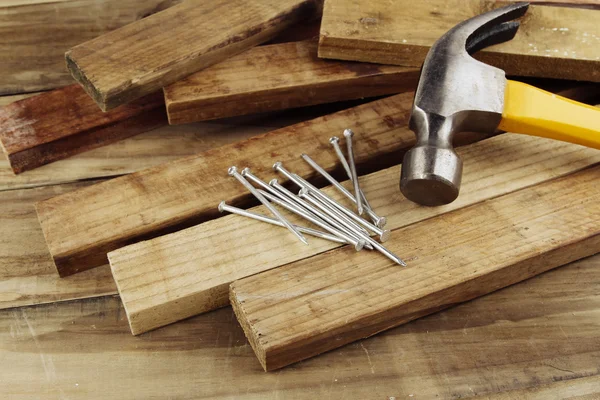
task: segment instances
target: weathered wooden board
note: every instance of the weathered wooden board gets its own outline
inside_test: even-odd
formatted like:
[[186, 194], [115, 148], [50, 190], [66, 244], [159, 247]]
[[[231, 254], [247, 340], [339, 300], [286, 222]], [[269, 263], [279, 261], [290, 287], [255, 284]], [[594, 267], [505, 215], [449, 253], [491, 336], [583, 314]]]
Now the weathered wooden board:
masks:
[[[495, 1], [464, 0], [433, 0], [425, 2], [417, 2], [406, 0], [396, 1], [326, 0], [321, 27], [319, 50], [319, 57], [420, 67], [431, 45], [441, 36], [459, 22], [502, 5]], [[510, 75], [531, 76], [592, 81], [600, 81], [600, 23], [600, 11], [546, 6], [531, 6], [523, 20], [517, 34], [513, 40], [487, 49], [477, 53], [476, 58], [503, 69]]]
[[[0, 390], [6, 398], [24, 400], [44, 398], [100, 399], [115, 398], [141, 399], [170, 397], [185, 400], [199, 398], [241, 398], [254, 400], [343, 398], [348, 399], [411, 399], [442, 400], [490, 395], [514, 389], [524, 397], [513, 396], [508, 399], [528, 398], [529, 390], [543, 389], [547, 385], [575, 397], [595, 393], [589, 382], [599, 382], [600, 341], [597, 334], [600, 329], [600, 255], [553, 271], [440, 313], [433, 315], [270, 374], [263, 372], [229, 308], [205, 314], [139, 337], [131, 337], [120, 301], [113, 297], [0, 311], [0, 356], [2, 360]], [[542, 400], [553, 399], [552, 392]]]
[[[414, 143], [414, 135], [406, 126], [412, 101], [412, 93], [405, 93], [271, 132], [257, 137], [166, 164], [38, 203], [37, 210], [48, 246], [60, 273], [66, 275], [104, 264], [108, 252], [137, 241], [194, 225], [217, 215], [216, 206], [223, 199], [239, 205], [252, 197], [231, 182], [226, 169], [233, 164], [251, 167], [258, 174], [271, 170], [272, 164], [277, 161], [285, 162], [289, 167], [310, 178], [310, 168], [299, 157], [299, 152], [304, 151], [314, 155], [315, 160], [328, 170], [334, 169], [339, 162], [333, 152], [321, 150], [330, 148], [328, 138], [351, 126], [357, 133], [356, 156], [363, 173], [374, 167], [378, 169], [397, 164], [406, 149]], [[482, 136], [470, 135], [465, 138], [472, 141]]]
[[393, 265], [385, 258], [363, 252], [356, 254], [335, 250], [234, 282], [230, 289], [231, 304], [264, 370], [271, 370], [285, 366], [451, 306], [474, 298], [600, 251], [600, 164], [595, 167], [455, 211], [395, 231], [385, 247], [404, 257], [410, 266], [404, 268]]
[[68, 185], [56, 185], [22, 190], [0, 191], [0, 309], [103, 295], [116, 293], [116, 288], [109, 267], [106, 266], [71, 277], [63, 279], [58, 276], [51, 257], [48, 253], [35, 211], [34, 204], [38, 201], [86, 186], [93, 182], [87, 182]]
[[313, 40], [256, 47], [192, 75], [164, 88], [165, 101], [170, 124], [179, 124], [318, 104], [398, 93], [415, 90], [419, 75], [419, 69], [363, 63], [322, 60], [317, 57], [317, 43]]
[[[64, 159], [18, 175], [13, 173], [4, 154], [0, 150], [0, 191], [71, 182], [93, 178], [113, 177], [134, 172], [239, 141], [279, 128], [337, 111], [348, 102], [293, 110], [265, 115], [232, 118], [216, 121], [188, 124], [176, 126], [164, 126], [128, 139]], [[13, 98], [18, 96], [4, 96]]]
[[162, 93], [157, 92], [107, 112], [102, 112], [79, 85], [75, 84], [44, 93], [15, 102], [0, 108], [0, 145], [6, 156], [14, 173], [18, 174], [52, 162], [166, 125], [167, 120]]
[[82, 0], [72, 1], [22, 0], [3, 0], [0, 4], [0, 94], [10, 94], [52, 89], [74, 83], [65, 66], [64, 54], [69, 48], [176, 4], [182, 0]]
[[261, 0], [250, 2], [239, 0], [225, 2], [218, 0], [187, 0], [187, 1], [72, 48], [65, 55], [69, 71], [104, 111], [154, 92], [193, 73], [268, 40], [297, 21], [312, 18], [320, 8], [319, 0]]
[[[341, 246], [335, 243], [309, 238], [310, 246], [306, 246], [291, 235], [284, 234], [280, 228], [234, 215], [229, 215], [191, 228], [119, 249], [108, 254], [113, 274], [127, 314], [132, 333], [136, 335], [161, 326], [229, 304], [228, 287], [231, 282], [322, 253]], [[513, 134], [506, 134], [458, 149], [465, 165], [461, 195], [457, 201], [445, 207], [421, 207], [401, 197], [398, 188], [400, 167], [394, 167], [365, 176], [361, 180], [361, 186], [378, 213], [388, 218], [387, 229], [396, 229], [577, 171], [600, 162], [600, 152], [571, 144]], [[270, 214], [263, 205], [253, 210], [262, 214]], [[336, 198], [337, 191], [329, 186], [325, 191]], [[346, 245], [345, 254], [355, 251]], [[239, 186], [236, 180], [228, 185]], [[371, 254], [376, 259], [380, 256]]]

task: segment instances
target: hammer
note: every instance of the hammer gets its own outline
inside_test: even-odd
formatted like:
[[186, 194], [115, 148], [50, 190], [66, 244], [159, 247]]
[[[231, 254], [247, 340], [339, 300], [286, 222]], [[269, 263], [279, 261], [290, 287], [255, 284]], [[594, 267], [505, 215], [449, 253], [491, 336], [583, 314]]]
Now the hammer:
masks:
[[400, 181], [400, 188], [405, 197], [414, 202], [428, 206], [436, 206], [450, 203], [456, 199], [459, 193], [462, 173], [462, 161], [453, 149], [452, 140], [455, 133], [464, 131], [492, 133], [497, 129], [506, 131], [550, 138], [600, 149], [600, 109], [564, 98], [523, 83], [507, 80], [504, 71], [476, 60], [470, 55], [485, 47], [511, 40], [518, 30], [519, 22], [513, 20], [524, 15], [528, 9], [529, 3], [516, 3], [484, 13], [463, 22], [453, 28], [436, 41], [429, 51], [422, 68], [408, 126], [416, 133], [416, 145], [405, 154]]

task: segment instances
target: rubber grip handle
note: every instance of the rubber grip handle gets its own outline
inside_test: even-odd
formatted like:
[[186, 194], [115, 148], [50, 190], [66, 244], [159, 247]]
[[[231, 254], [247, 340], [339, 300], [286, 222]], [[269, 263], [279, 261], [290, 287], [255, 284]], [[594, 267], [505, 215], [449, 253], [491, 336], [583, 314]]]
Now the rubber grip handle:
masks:
[[504, 108], [501, 121], [498, 128], [505, 131], [549, 138], [566, 142], [574, 143], [593, 148], [600, 149], [600, 109], [592, 106], [577, 102], [520, 82], [508, 80], [505, 91]]

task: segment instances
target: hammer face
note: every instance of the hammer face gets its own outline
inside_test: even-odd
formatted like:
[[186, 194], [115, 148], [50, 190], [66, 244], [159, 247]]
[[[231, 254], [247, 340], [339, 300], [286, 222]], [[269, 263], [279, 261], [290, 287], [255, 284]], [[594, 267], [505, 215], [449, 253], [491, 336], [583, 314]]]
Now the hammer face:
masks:
[[471, 57], [469, 52], [479, 50], [482, 46], [509, 40], [517, 30], [518, 23], [508, 21], [524, 14], [527, 8], [527, 3], [518, 3], [494, 10], [463, 22], [449, 31], [432, 46], [424, 62], [411, 114], [410, 127], [417, 135], [417, 145], [405, 155], [401, 178], [401, 190], [408, 199], [424, 205], [442, 205], [453, 201], [458, 195], [462, 172], [462, 163], [452, 148], [452, 138], [456, 132], [469, 131], [488, 133], [494, 132], [502, 118], [506, 80], [504, 71], [480, 62]]

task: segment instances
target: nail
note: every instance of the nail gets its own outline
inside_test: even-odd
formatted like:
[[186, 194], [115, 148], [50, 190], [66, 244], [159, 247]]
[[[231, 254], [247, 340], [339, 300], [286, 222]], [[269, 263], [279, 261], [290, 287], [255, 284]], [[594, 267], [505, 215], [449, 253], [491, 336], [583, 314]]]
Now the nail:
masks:
[[298, 207], [295, 207], [287, 202], [281, 200], [275, 196], [263, 191], [263, 195], [276, 204], [304, 218], [334, 235], [344, 239], [348, 243], [353, 245], [356, 251], [362, 250], [365, 245], [366, 241], [362, 239], [358, 239], [349, 235], [344, 232], [333, 227], [324, 222], [320, 219], [315, 217], [308, 212]]
[[[377, 242], [367, 235], [366, 235], [350, 226], [346, 226], [350, 229], [357, 235], [368, 243], [365, 246], [369, 244], [390, 259], [399, 265], [406, 266], [406, 263], [399, 257]], [[305, 199], [319, 208], [319, 201], [315, 198], [310, 195], [311, 192], [307, 188], [303, 188], [300, 192], [300, 198]]]
[[346, 139], [348, 158], [349, 156], [349, 164], [351, 175], [352, 182], [353, 182], [357, 208], [359, 215], [362, 215], [364, 211], [362, 201], [360, 194], [360, 189], [356, 169], [354, 153], [352, 141], [353, 131], [349, 129], [345, 129], [343, 133]]
[[[338, 224], [330, 218], [327, 218], [327, 216], [310, 206], [307, 202], [295, 195], [284, 187], [278, 184], [277, 180], [273, 180], [268, 183], [278, 191], [284, 194], [290, 201], [294, 203], [305, 211], [313, 214], [313, 216], [322, 220], [323, 222], [328, 223], [334, 227], [345, 232], [345, 233], [349, 235], [354, 236], [358, 239], [353, 231], [347, 228], [343, 222]], [[365, 234], [369, 234], [366, 231]]]
[[302, 234], [295, 229], [290, 222], [281, 215], [276, 208], [271, 205], [254, 187], [237, 171], [237, 167], [233, 166], [228, 169], [228, 174], [234, 177], [248, 189], [261, 203], [267, 207], [272, 214], [284, 224], [286, 228], [302, 241], [304, 243], [308, 245], [307, 241]]
[[[306, 154], [302, 154], [301, 156], [307, 163], [327, 180], [343, 194], [351, 201], [356, 204], [357, 204], [356, 198], [338, 181], [334, 178], [311, 158]], [[387, 221], [384, 217], [379, 217], [368, 205], [365, 210], [369, 216], [377, 227], [382, 228]], [[361, 190], [361, 193], [364, 201], [364, 195]]]
[[[268, 216], [237, 208], [229, 205], [222, 201], [218, 207], [219, 213], [227, 212], [245, 217], [282, 227], [286, 226], [280, 221], [274, 218]], [[293, 225], [299, 232], [304, 233], [333, 242], [345, 244], [345, 240], [333, 235], [310, 228], [296, 225]]]
[[317, 195], [319, 199], [336, 208], [342, 212], [353, 220], [367, 229], [379, 235], [382, 242], [388, 241], [391, 232], [388, 230], [380, 228], [365, 220], [344, 206], [332, 199], [323, 192], [302, 178], [297, 175], [292, 174], [297, 181], [302, 184], [303, 187], [307, 187], [311, 192]]
[[[367, 212], [373, 223], [382, 229], [388, 221], [385, 217], [381, 217], [375, 213], [364, 193], [361, 188], [360, 193]], [[348, 164], [346, 158], [343, 153], [339, 144], [339, 138], [333, 135], [329, 140], [333, 147], [343, 167], [347, 174], [348, 178], [352, 181], [352, 175]]]

